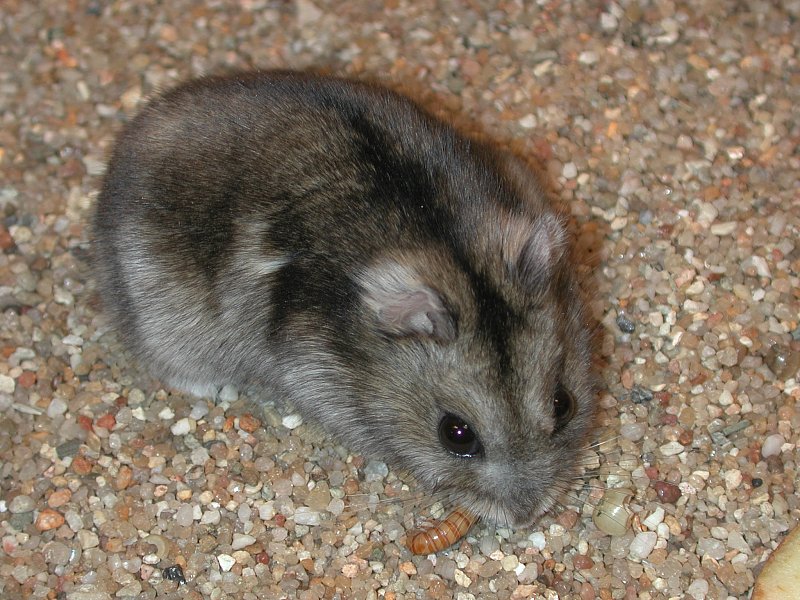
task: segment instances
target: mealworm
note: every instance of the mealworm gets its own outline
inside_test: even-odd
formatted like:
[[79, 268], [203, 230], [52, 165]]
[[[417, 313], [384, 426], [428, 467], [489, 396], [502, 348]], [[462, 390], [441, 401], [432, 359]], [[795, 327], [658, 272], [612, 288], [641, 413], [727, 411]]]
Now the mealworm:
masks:
[[478, 519], [478, 517], [465, 509], [457, 507], [442, 521], [434, 522], [428, 527], [410, 533], [407, 542], [407, 547], [414, 555], [425, 555], [438, 552], [452, 545], [465, 536]]

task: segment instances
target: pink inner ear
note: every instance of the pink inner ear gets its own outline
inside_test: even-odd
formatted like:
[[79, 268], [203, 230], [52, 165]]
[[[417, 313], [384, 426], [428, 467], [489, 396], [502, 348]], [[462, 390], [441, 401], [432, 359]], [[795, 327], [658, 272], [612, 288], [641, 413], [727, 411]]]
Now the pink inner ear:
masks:
[[381, 328], [392, 335], [405, 336], [413, 335], [430, 337], [449, 342], [455, 338], [455, 327], [452, 316], [444, 305], [438, 293], [427, 285], [423, 284], [411, 269], [397, 262], [391, 261], [370, 269], [363, 273], [359, 280], [364, 290], [363, 299], [365, 303], [376, 315]]

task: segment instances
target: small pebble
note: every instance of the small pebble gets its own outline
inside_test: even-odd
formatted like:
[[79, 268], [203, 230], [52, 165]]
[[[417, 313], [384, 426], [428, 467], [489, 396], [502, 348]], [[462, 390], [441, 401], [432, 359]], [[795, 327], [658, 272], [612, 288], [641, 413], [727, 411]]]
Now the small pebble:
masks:
[[761, 453], [764, 458], [768, 458], [772, 456], [776, 456], [781, 453], [781, 449], [785, 441], [781, 434], [772, 434], [765, 438], [762, 444]]
[[26, 495], [18, 495], [13, 498], [8, 505], [8, 510], [12, 513], [24, 513], [33, 511], [36, 506], [34, 499]]
[[191, 430], [191, 424], [189, 418], [182, 418], [171, 425], [170, 430], [174, 436], [182, 436], [188, 434]]
[[623, 314], [619, 314], [616, 320], [616, 324], [623, 333], [629, 334], [635, 332], [635, 323]]
[[676, 441], [672, 441], [659, 447], [661, 454], [666, 457], [673, 456], [679, 454], [685, 450], [683, 445]]
[[292, 430], [297, 428], [302, 425], [303, 421], [302, 417], [298, 414], [292, 414], [282, 417], [282, 425], [286, 428]]
[[244, 431], [249, 433], [253, 433], [259, 429], [261, 425], [261, 421], [249, 414], [242, 415], [239, 419], [239, 427]]
[[620, 428], [620, 435], [629, 441], [636, 442], [642, 439], [647, 431], [647, 427], [646, 423], [636, 422], [634, 423], [629, 423], [623, 424]]
[[632, 389], [630, 396], [631, 400], [634, 404], [640, 404], [649, 402], [653, 400], [654, 395], [651, 391], [646, 389], [639, 386], [637, 386]]
[[47, 531], [61, 527], [65, 523], [65, 518], [61, 513], [49, 508], [46, 508], [41, 511], [37, 517], [35, 523], [35, 527], [40, 531]]
[[236, 387], [231, 385], [226, 385], [218, 392], [218, 397], [220, 401], [225, 402], [232, 403], [238, 400], [239, 395]]
[[256, 538], [250, 535], [242, 534], [233, 534], [233, 540], [230, 547], [234, 550], [239, 550], [251, 545], [256, 542]]
[[15, 380], [7, 375], [0, 374], [0, 393], [13, 394], [16, 386]]
[[681, 491], [679, 487], [675, 485], [662, 481], [656, 481], [653, 485], [659, 499], [662, 502], [670, 504], [674, 504], [681, 496]]
[[649, 531], [647, 532], [641, 532], [636, 535], [631, 543], [629, 552], [630, 556], [633, 560], [642, 560], [647, 558], [653, 550], [657, 541], [657, 533]]
[[220, 567], [223, 572], [227, 572], [231, 570], [235, 563], [235, 559], [231, 556], [227, 554], [221, 554], [217, 556], [217, 560]]
[[692, 597], [695, 600], [705, 600], [710, 589], [708, 581], [704, 579], [695, 579], [688, 587], [686, 591], [688, 595]]
[[168, 580], [175, 581], [180, 585], [186, 584], [186, 581], [183, 570], [180, 565], [176, 565], [165, 568], [163, 571], [163, 577]]

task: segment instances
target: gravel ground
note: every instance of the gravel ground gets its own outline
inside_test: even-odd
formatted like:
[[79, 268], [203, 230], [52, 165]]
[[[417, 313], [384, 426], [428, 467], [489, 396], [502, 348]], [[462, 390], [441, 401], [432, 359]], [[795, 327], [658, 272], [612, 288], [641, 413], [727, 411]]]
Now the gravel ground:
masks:
[[[0, 596], [5, 599], [254, 598], [746, 598], [763, 561], [799, 518], [800, 392], [800, 110], [800, 1], [623, 2], [437, 2], [296, 0], [121, 2], [4, 0], [0, 9], [0, 355]], [[314, 68], [386, 81], [411, 93], [426, 105], [544, 164], [556, 197], [570, 209], [599, 327], [598, 360], [603, 382], [597, 447], [587, 454], [587, 481], [532, 529], [511, 531], [480, 524], [457, 546], [436, 556], [411, 557], [401, 540], [415, 519], [440, 511], [384, 465], [350, 453], [306, 425], [273, 409], [258, 410], [226, 388], [217, 404], [171, 393], [130, 365], [94, 304], [86, 264], [86, 222], [114, 133], [149, 93], [188, 77], [222, 69], [256, 67]], [[625, 534], [611, 537], [591, 520], [606, 488], [627, 487], [633, 519]]]

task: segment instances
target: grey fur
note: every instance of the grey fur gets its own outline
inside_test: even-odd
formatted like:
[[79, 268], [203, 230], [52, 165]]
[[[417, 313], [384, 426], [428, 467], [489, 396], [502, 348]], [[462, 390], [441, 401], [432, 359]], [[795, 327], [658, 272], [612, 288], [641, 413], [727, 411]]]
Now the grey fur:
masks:
[[[583, 445], [594, 414], [588, 336], [582, 303], [568, 263], [563, 223], [549, 209], [534, 178], [517, 161], [462, 136], [403, 97], [380, 87], [298, 73], [266, 72], [192, 81], [150, 102], [119, 136], [98, 202], [93, 228], [96, 275], [105, 309], [139, 359], [168, 384], [203, 395], [228, 383], [278, 394], [351, 447], [412, 472], [420, 482], [488, 518], [523, 526], [549, 508], [576, 475], [577, 448]], [[445, 412], [463, 416], [479, 434], [484, 453], [471, 459], [454, 456], [440, 444], [436, 428]], [[553, 398], [562, 387], [576, 400], [573, 418], [557, 423]]]

